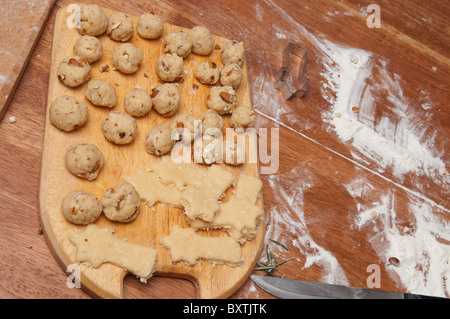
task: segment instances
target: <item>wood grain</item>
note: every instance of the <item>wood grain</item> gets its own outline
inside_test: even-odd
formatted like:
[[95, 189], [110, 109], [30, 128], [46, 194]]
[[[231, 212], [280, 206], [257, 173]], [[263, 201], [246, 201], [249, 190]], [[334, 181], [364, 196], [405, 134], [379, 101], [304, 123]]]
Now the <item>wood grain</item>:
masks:
[[[306, 39], [301, 27], [318, 38], [345, 46], [366, 50], [388, 61], [387, 74], [400, 76], [404, 94], [409, 102], [409, 123], [423, 131], [423, 142], [435, 141], [428, 147], [449, 166], [448, 144], [450, 140], [449, 93], [449, 36], [448, 21], [450, 6], [444, 1], [377, 1], [381, 9], [381, 29], [366, 28], [366, 8], [372, 1], [315, 1], [271, 0], [206, 2], [197, 0], [113, 1], [99, 0], [94, 2], [113, 10], [128, 11], [136, 16], [148, 10], [158, 13], [169, 23], [190, 28], [199, 24], [207, 25], [214, 34], [243, 41], [247, 44], [246, 56], [253, 107], [258, 110], [257, 119], [258, 127], [279, 128], [280, 144], [280, 162], [277, 174], [263, 176], [266, 219], [266, 243], [279, 259], [295, 257], [275, 270], [275, 274], [297, 279], [334, 283], [367, 288], [367, 264], [379, 264], [381, 269], [381, 289], [402, 292], [415, 288], [397, 274], [382, 251], [391, 243], [384, 237], [395, 225], [404, 235], [414, 233], [417, 215], [410, 205], [423, 205], [424, 210], [431, 207], [434, 217], [442, 219], [442, 225], [448, 225], [448, 212], [441, 210], [427, 199], [439, 205], [449, 205], [448, 192], [439, 182], [426, 177], [411, 174], [402, 181], [388, 172], [374, 175], [373, 170], [379, 164], [366, 158], [351, 158], [355, 149], [351, 142], [341, 142], [321, 116], [331, 108], [320, 92], [323, 53]], [[92, 298], [81, 289], [69, 289], [66, 285], [67, 275], [56, 262], [43, 236], [39, 234], [39, 190], [40, 168], [43, 145], [54, 26], [57, 9], [70, 4], [69, 0], [57, 1], [6, 114], [18, 118], [14, 125], [3, 119], [0, 123], [0, 211], [0, 273], [0, 296], [4, 298]], [[273, 77], [280, 66], [282, 49], [290, 42], [308, 45], [310, 50], [307, 75], [310, 79], [310, 91], [301, 99], [285, 101], [273, 87]], [[189, 280], [156, 276], [144, 286], [133, 275], [124, 278], [124, 298], [196, 298], [196, 288]], [[393, 215], [386, 215], [387, 225], [379, 218], [373, 220], [373, 226], [357, 227], [354, 220], [362, 210], [371, 208], [388, 194]], [[273, 298], [248, 280], [229, 298]], [[383, 115], [393, 121], [396, 117], [384, 104], [396, 109], [385, 95], [380, 95], [377, 102], [378, 118]], [[297, 189], [298, 199], [290, 206], [282, 192]], [[334, 257], [335, 264], [328, 264], [317, 255], [322, 250]], [[346, 187], [359, 180], [362, 192], [350, 193]], [[293, 223], [304, 221], [304, 227], [290, 227], [279, 218], [286, 217]], [[291, 251], [287, 252], [270, 242], [268, 238], [284, 242]], [[321, 245], [314, 248], [301, 240], [304, 233], [310, 234], [308, 239]], [[412, 267], [413, 280], [421, 278], [421, 273]], [[432, 102], [429, 109], [422, 109], [423, 102]], [[332, 270], [337, 268], [342, 270], [338, 277]], [[333, 198], [339, 198], [338, 205], [332, 205]], [[425, 270], [426, 265], [418, 263], [417, 267]], [[308, 180], [311, 186], [306, 190]]]
[[0, 18], [2, 22], [0, 29], [0, 70], [2, 70], [0, 74], [0, 119], [2, 118], [13, 96], [15, 90], [19, 82], [47, 20], [56, 0], [47, 0], [45, 1], [26, 1], [28, 2], [7, 1], [3, 2], [0, 11]]
[[[54, 127], [47, 117], [45, 133], [41, 173], [40, 199], [41, 205], [41, 219], [44, 233], [56, 257], [65, 270], [69, 264], [74, 264], [74, 247], [68, 238], [74, 231], [74, 225], [67, 222], [60, 211], [61, 201], [70, 190], [83, 189], [101, 198], [106, 189], [123, 182], [122, 176], [133, 175], [138, 168], [147, 169], [158, 158], [146, 152], [144, 143], [147, 133], [153, 126], [163, 123], [168, 125], [173, 118], [162, 117], [156, 111], [137, 119], [138, 133], [134, 141], [128, 145], [118, 146], [107, 141], [102, 134], [101, 127], [102, 120], [112, 109], [96, 107], [87, 100], [84, 94], [85, 85], [72, 89], [65, 86], [57, 79], [56, 70], [59, 63], [65, 56], [72, 55], [73, 45], [80, 35], [76, 29], [70, 29], [66, 22], [71, 12], [63, 6], [57, 13], [55, 23], [48, 101], [49, 108], [54, 99], [62, 95], [71, 95], [89, 105], [89, 122], [79, 130], [69, 133], [63, 132]], [[189, 266], [182, 263], [172, 263], [168, 251], [159, 244], [159, 239], [169, 234], [170, 228], [174, 225], [189, 227], [184, 214], [181, 210], [157, 204], [155, 211], [144, 204], [136, 220], [128, 224], [110, 222], [102, 216], [96, 223], [101, 227], [113, 227], [115, 235], [130, 242], [154, 247], [158, 253], [155, 271], [157, 275], [186, 278], [194, 282], [197, 290], [197, 298], [225, 298], [234, 292], [248, 277], [257, 261], [264, 239], [264, 227], [259, 227], [256, 238], [242, 245], [243, 264], [238, 267], [201, 262], [194, 266]], [[161, 83], [155, 71], [157, 58], [163, 53], [162, 39], [166, 34], [177, 31], [189, 31], [185, 28], [165, 24], [164, 34], [157, 40], [146, 40], [139, 37], [136, 32], [130, 41], [144, 52], [144, 60], [137, 72], [131, 75], [126, 75], [112, 69], [111, 59], [114, 48], [119, 44], [105, 35], [99, 37], [103, 46], [103, 54], [102, 59], [91, 65], [91, 79], [101, 78], [107, 80], [115, 86], [118, 102], [114, 109], [124, 111], [123, 101], [126, 93], [134, 88], [139, 87], [149, 92]], [[179, 112], [188, 113], [198, 118], [207, 108], [205, 100], [211, 86], [201, 84], [194, 76], [195, 66], [204, 61], [212, 61], [221, 66], [220, 51], [216, 49], [208, 56], [199, 56], [192, 54], [184, 61], [185, 69], [183, 80], [177, 83], [182, 96]], [[69, 146], [81, 143], [91, 143], [97, 145], [105, 157], [105, 164], [96, 181], [90, 182], [74, 177], [65, 169], [64, 156]], [[122, 298], [124, 270], [114, 265], [104, 264], [97, 269], [81, 266], [81, 283], [84, 289], [96, 296], [106, 298]], [[241, 173], [258, 176], [258, 163], [246, 163], [238, 167], [220, 164], [232, 173], [237, 182]], [[252, 106], [245, 63], [243, 67], [244, 78], [236, 93], [241, 104]], [[215, 42], [219, 47], [224, 45], [228, 40], [222, 37], [215, 37]], [[98, 66], [106, 62], [111, 68], [108, 72], [100, 72]], [[206, 235], [220, 235], [221, 231], [209, 231]], [[138, 17], [130, 15], [135, 27]], [[105, 9], [109, 16], [113, 11]], [[205, 168], [202, 164], [191, 164]], [[193, 84], [199, 87], [194, 91]], [[230, 188], [226, 194], [232, 194]], [[261, 198], [258, 206], [262, 206]]]

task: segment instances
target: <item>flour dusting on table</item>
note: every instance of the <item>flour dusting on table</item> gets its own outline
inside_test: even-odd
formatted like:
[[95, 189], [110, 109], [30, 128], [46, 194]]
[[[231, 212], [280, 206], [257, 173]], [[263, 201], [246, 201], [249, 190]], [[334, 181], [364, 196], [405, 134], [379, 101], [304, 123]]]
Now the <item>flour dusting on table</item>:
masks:
[[[267, 215], [266, 228], [266, 237], [279, 240], [287, 244], [290, 250], [298, 249], [302, 256], [306, 259], [302, 268], [306, 269], [314, 265], [319, 265], [323, 269], [322, 282], [334, 284], [348, 285], [348, 281], [345, 274], [338, 261], [331, 252], [325, 249], [316, 243], [308, 230], [304, 214], [303, 194], [306, 190], [314, 185], [314, 180], [306, 165], [298, 166], [291, 171], [284, 174], [274, 175], [270, 175], [266, 179], [278, 202], [271, 207], [271, 211]], [[282, 239], [287, 235], [294, 239], [289, 243]], [[303, 176], [300, 181], [298, 176]]]
[[[324, 38], [317, 37], [296, 21], [282, 9], [270, 0], [265, 1], [274, 14], [279, 14], [282, 19], [292, 25], [292, 30], [286, 31], [276, 25], [272, 26], [275, 34], [283, 34], [277, 39], [285, 39], [308, 47], [312, 46], [318, 50], [320, 55], [310, 55], [309, 60], [318, 58], [324, 71], [320, 74], [322, 78], [320, 84], [323, 98], [329, 103], [329, 111], [323, 113], [323, 120], [329, 131], [335, 133], [342, 142], [351, 144], [353, 149], [352, 154], [354, 158], [375, 165], [378, 172], [383, 173], [389, 168], [394, 175], [401, 180], [404, 174], [411, 172], [420, 175], [424, 175], [434, 178], [437, 183], [448, 186], [450, 181], [445, 163], [442, 159], [444, 150], [434, 150], [434, 140], [437, 136], [427, 136], [421, 126], [414, 122], [417, 115], [410, 106], [415, 103], [423, 109], [430, 109], [435, 103], [427, 99], [426, 91], [421, 90], [422, 96], [416, 101], [407, 100], [403, 95], [402, 83], [403, 79], [397, 74], [389, 72], [389, 61], [370, 52], [357, 48], [336, 44]], [[375, 104], [379, 96], [386, 94], [390, 114], [377, 119], [375, 115], [376, 109]], [[268, 104], [256, 103], [265, 112], [270, 112], [272, 117], [280, 119], [284, 112], [280, 112], [281, 103]], [[282, 121], [289, 121], [288, 125], [302, 126], [304, 119], [297, 116], [293, 120], [285, 116]], [[375, 72], [379, 74], [382, 83], [370, 82]], [[265, 73], [266, 82], [272, 80], [270, 73]], [[255, 78], [261, 88], [260, 77]], [[320, 83], [309, 83], [316, 86]]]
[[[315, 54], [313, 58], [309, 57], [309, 65], [315, 61], [320, 64], [314, 69], [321, 69], [320, 82], [312, 83], [330, 106], [322, 115], [323, 125], [330, 134], [335, 134], [342, 143], [349, 145], [351, 156], [348, 160], [381, 177], [388, 171], [396, 180], [384, 179], [399, 187], [407, 195], [398, 197], [395, 191], [378, 188], [363, 178], [357, 177], [345, 186], [348, 192], [354, 199], [358, 213], [351, 227], [367, 233], [371, 244], [393, 279], [399, 281], [398, 285], [413, 293], [446, 296], [450, 296], [450, 225], [448, 219], [448, 209], [426, 197], [428, 193], [409, 190], [401, 184], [406, 174], [429, 177], [445, 190], [449, 185], [448, 163], [444, 160], [447, 152], [434, 143], [437, 135], [426, 131], [427, 125], [415, 121], [418, 111], [428, 111], [438, 107], [425, 90], [417, 88], [419, 95], [416, 100], [408, 100], [404, 95], [403, 86], [405, 82], [400, 75], [390, 71], [393, 67], [387, 59], [361, 49], [337, 44], [324, 38], [316, 37], [271, 0], [263, 0], [256, 5], [259, 21], [263, 19], [264, 10], [278, 16], [286, 27], [273, 26], [273, 45], [285, 45], [290, 42], [308, 46]], [[277, 201], [266, 208], [267, 224], [266, 238], [283, 241], [284, 238], [295, 238], [288, 246], [297, 249], [306, 260], [303, 269], [315, 264], [325, 269], [322, 280], [329, 283], [348, 284], [345, 273], [332, 253], [317, 245], [310, 235], [304, 217], [303, 192], [314, 184], [312, 176], [305, 165], [301, 164], [289, 173], [264, 176]], [[273, 70], [261, 64], [252, 80], [253, 102], [256, 112], [264, 117], [258, 123], [270, 120], [314, 141], [315, 136], [306, 136], [303, 132], [308, 129], [308, 119], [300, 115], [298, 109], [291, 110], [273, 87]], [[382, 95], [389, 105], [385, 105], [389, 116], [376, 109], [377, 98]], [[396, 222], [405, 215], [410, 217], [410, 229]], [[395, 265], [388, 263], [390, 257], [396, 257], [400, 262]], [[372, 81], [375, 72], [382, 81]], [[406, 197], [406, 202], [399, 205], [398, 200]], [[306, 247], [314, 247], [314, 255]], [[297, 105], [302, 106], [303, 102], [299, 100]], [[379, 198], [378, 202], [372, 202], [374, 198]], [[430, 118], [432, 113], [425, 113]]]
[[[345, 142], [351, 142], [358, 152], [351, 153], [357, 158], [361, 156], [375, 163], [379, 172], [384, 172], [387, 168], [391, 168], [394, 175], [401, 179], [405, 173], [412, 172], [429, 176], [440, 180], [446, 171], [445, 164], [428, 146], [421, 141], [421, 132], [416, 132], [411, 124], [409, 108], [410, 101], [405, 100], [401, 84], [401, 77], [396, 74], [391, 75], [387, 70], [388, 62], [377, 57], [366, 51], [342, 46], [323, 40], [323, 46], [326, 56], [323, 65], [327, 70], [322, 75], [325, 80], [322, 84], [323, 96], [330, 102], [331, 110], [323, 115], [325, 122], [331, 124], [340, 139]], [[381, 116], [379, 120], [375, 120], [375, 103], [383, 91], [387, 96], [387, 100], [392, 106], [389, 113]], [[374, 73], [379, 73], [382, 78], [381, 83], [368, 84]], [[327, 94], [328, 90], [333, 91], [333, 95]]]
[[[360, 212], [355, 224], [362, 231], [367, 233], [372, 246], [385, 264], [386, 269], [392, 274], [392, 278], [398, 278], [400, 282], [408, 291], [412, 293], [445, 297], [450, 294], [449, 286], [450, 282], [450, 225], [444, 222], [434, 213], [432, 205], [411, 198], [408, 208], [414, 217], [410, 225], [399, 224], [395, 206], [396, 196], [392, 193], [386, 193], [375, 203], [370, 207]], [[388, 261], [393, 257], [397, 262], [392, 264]]]

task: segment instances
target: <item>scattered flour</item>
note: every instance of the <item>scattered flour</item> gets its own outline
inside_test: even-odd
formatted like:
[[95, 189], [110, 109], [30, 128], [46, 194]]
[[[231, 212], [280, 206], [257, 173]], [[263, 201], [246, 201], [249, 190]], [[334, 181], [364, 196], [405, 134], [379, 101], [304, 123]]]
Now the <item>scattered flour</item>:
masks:
[[[266, 237], [279, 240], [287, 244], [290, 250], [297, 248], [305, 260], [303, 270], [315, 265], [319, 265], [323, 271], [322, 282], [333, 284], [348, 285], [348, 281], [344, 272], [339, 263], [332, 253], [317, 244], [311, 236], [308, 230], [304, 215], [303, 202], [303, 192], [314, 185], [314, 181], [309, 171], [306, 166], [297, 166], [291, 171], [284, 174], [270, 175], [266, 177], [268, 183], [277, 201], [270, 209], [270, 213], [266, 213], [267, 218], [266, 225]], [[293, 239], [291, 243], [286, 242], [285, 236]], [[298, 180], [300, 175], [302, 179]]]
[[[321, 66], [325, 71], [320, 74], [322, 78], [321, 84], [322, 94], [330, 106], [330, 111], [323, 114], [323, 122], [329, 126], [330, 132], [335, 132], [340, 140], [346, 143], [351, 143], [353, 150], [352, 154], [358, 161], [362, 158], [376, 166], [377, 171], [381, 173], [389, 170], [401, 181], [404, 175], [410, 172], [420, 175], [426, 175], [441, 181], [442, 186], [449, 185], [449, 179], [443, 179], [447, 170], [442, 159], [444, 151], [433, 150], [435, 136], [428, 136], [418, 127], [414, 125], [414, 119], [417, 114], [411, 114], [409, 107], [412, 102], [403, 97], [402, 80], [398, 74], [391, 75], [388, 71], [388, 61], [367, 51], [334, 43], [322, 37], [318, 38], [296, 21], [281, 8], [270, 0], [264, 0], [265, 5], [269, 7], [272, 13], [280, 16], [284, 22], [289, 23], [295, 32], [288, 32], [277, 26], [272, 26], [276, 33], [285, 36], [288, 40], [301, 44], [309, 41], [320, 53], [319, 59]], [[378, 120], [375, 115], [376, 108], [375, 103], [377, 98], [383, 91], [388, 93], [386, 98], [397, 118], [393, 121], [391, 116], [383, 116]], [[261, 104], [261, 111], [279, 120], [284, 112], [280, 112], [283, 103]], [[370, 79], [373, 72], [378, 72], [383, 81], [369, 86], [366, 81]], [[428, 110], [434, 102], [424, 100], [419, 105]], [[257, 78], [258, 86], [266, 86], [261, 79]], [[265, 81], [270, 78], [270, 73], [265, 73]], [[359, 108], [359, 113], [352, 110], [355, 106]], [[305, 119], [297, 119], [297, 125]], [[289, 117], [285, 116], [283, 120], [287, 121]], [[273, 93], [269, 90], [266, 94]]]
[[[392, 169], [394, 175], [401, 179], [403, 175], [409, 172], [426, 175], [438, 179], [442, 177], [446, 171], [444, 162], [432, 152], [416, 133], [410, 122], [408, 108], [410, 102], [404, 99], [400, 76], [396, 74], [392, 76], [386, 71], [387, 63], [384, 59], [374, 62], [377, 57], [366, 51], [337, 45], [326, 40], [322, 40], [322, 48], [329, 59], [325, 59], [323, 65], [327, 71], [321, 74], [325, 80], [322, 84], [324, 96], [331, 105], [331, 111], [324, 114], [324, 121], [331, 124], [340, 139], [345, 142], [350, 142], [364, 158], [372, 160], [378, 166], [377, 170], [382, 173], [388, 168]], [[387, 101], [392, 104], [392, 110], [398, 117], [392, 121], [392, 113], [387, 116], [382, 116], [375, 125], [375, 105], [376, 99], [380, 92], [387, 92]], [[367, 82], [374, 72], [378, 72], [383, 79], [382, 83], [375, 83], [370, 87]], [[326, 94], [329, 90], [334, 91], [334, 95]], [[358, 112], [354, 112], [354, 107], [358, 107]]]
[[[316, 37], [271, 0], [262, 0], [256, 6], [257, 16], [262, 18], [265, 9], [289, 24], [288, 31], [275, 25], [271, 26], [276, 38], [314, 46], [316, 55], [312, 60], [320, 64], [322, 81], [315, 84], [330, 106], [322, 115], [323, 124], [343, 142], [350, 145], [351, 158], [343, 156], [353, 163], [396, 185], [408, 194], [407, 202], [400, 204], [411, 218], [411, 229], [406, 230], [396, 223], [398, 217], [403, 216], [396, 205], [396, 193], [389, 190], [379, 189], [363, 178], [357, 177], [345, 187], [355, 201], [358, 212], [352, 226], [367, 234], [373, 247], [391, 276], [399, 281], [399, 285], [413, 293], [441, 296], [450, 295], [450, 225], [448, 221], [448, 209], [426, 198], [426, 194], [407, 189], [401, 183], [403, 176], [408, 173], [440, 178], [442, 188], [447, 187], [449, 180], [444, 161], [446, 150], [438, 150], [434, 144], [435, 135], [426, 133], [419, 125], [414, 126], [414, 119], [417, 114], [411, 114], [411, 104], [425, 111], [439, 108], [422, 89], [417, 100], [411, 101], [404, 97], [401, 76], [388, 71], [390, 67], [388, 60], [367, 51], [334, 43], [322, 37]], [[283, 241], [290, 247], [296, 247], [305, 259], [304, 269], [315, 264], [321, 266], [324, 271], [323, 281], [328, 283], [349, 284], [346, 275], [332, 253], [317, 245], [309, 234], [304, 217], [303, 194], [314, 182], [308, 169], [300, 165], [287, 174], [264, 176], [277, 201], [268, 207], [266, 238]], [[334, 151], [302, 133], [306, 119], [296, 117], [297, 110], [291, 110], [273, 87], [273, 71], [262, 64], [251, 81], [255, 111], [263, 117], [260, 121], [271, 120], [322, 146], [330, 151]], [[376, 100], [380, 93], [384, 93], [391, 117], [376, 114]], [[388, 170], [401, 182], [390, 181], [381, 174]], [[378, 73], [382, 83], [373, 83], [371, 77], [374, 72]], [[396, 267], [388, 262], [389, 257], [396, 257], [400, 262]], [[368, 204], [374, 198], [379, 198], [379, 202]], [[306, 246], [315, 248], [312, 255]], [[360, 13], [367, 15], [365, 6]], [[366, 168], [376, 164], [375, 170]], [[292, 242], [288, 243], [283, 240], [292, 238]], [[391, 121], [392, 115], [396, 115], [395, 121]]]
[[278, 39], [287, 39], [287, 36], [285, 34], [278, 32], [275, 33], [275, 34]]
[[259, 22], [262, 22], [263, 21], [263, 17], [264, 13], [262, 8], [260, 4], [258, 3], [255, 4], [256, 17]]
[[[409, 203], [409, 210], [414, 216], [410, 226], [406, 227], [397, 223], [397, 213], [394, 208], [396, 197], [391, 192], [382, 196], [379, 201], [367, 209], [359, 212], [359, 216], [355, 223], [360, 230], [367, 233], [372, 246], [385, 264], [386, 269], [392, 274], [392, 278], [399, 278], [401, 284], [411, 293], [445, 297], [450, 295], [449, 287], [450, 283], [450, 224], [443, 222], [433, 211], [433, 207], [427, 203], [411, 199]], [[398, 265], [393, 265], [388, 260], [393, 257], [399, 261]]]

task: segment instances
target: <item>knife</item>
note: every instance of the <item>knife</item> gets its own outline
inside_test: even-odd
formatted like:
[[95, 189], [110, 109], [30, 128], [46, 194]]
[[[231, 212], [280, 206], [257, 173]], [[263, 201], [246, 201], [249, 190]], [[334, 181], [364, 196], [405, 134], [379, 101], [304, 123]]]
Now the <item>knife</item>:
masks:
[[251, 275], [250, 277], [254, 283], [265, 291], [274, 296], [283, 299], [422, 299], [441, 298], [430, 296], [392, 292], [344, 286], [304, 281], [283, 278], [271, 276]]

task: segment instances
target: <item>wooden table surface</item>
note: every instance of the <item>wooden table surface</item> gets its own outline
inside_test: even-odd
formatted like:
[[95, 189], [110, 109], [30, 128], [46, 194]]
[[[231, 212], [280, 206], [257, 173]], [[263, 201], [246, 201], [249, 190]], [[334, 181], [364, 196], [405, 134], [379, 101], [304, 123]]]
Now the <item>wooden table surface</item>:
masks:
[[[262, 176], [266, 219], [266, 245], [278, 260], [294, 257], [276, 269], [274, 274], [290, 278], [402, 292], [408, 291], [450, 297], [450, 210], [449, 173], [450, 107], [449, 102], [450, 46], [448, 21], [450, 6], [446, 1], [379, 1], [381, 28], [370, 28], [371, 1], [272, 1], [268, 0], [248, 1], [113, 1], [94, 1], [102, 6], [138, 15], [146, 11], [154, 11], [170, 23], [190, 28], [196, 25], [207, 25], [214, 34], [245, 42], [253, 106], [257, 113], [257, 129], [267, 128], [271, 143], [279, 140], [279, 161], [274, 170]], [[58, 265], [40, 232], [38, 194], [53, 30], [56, 10], [70, 1], [57, 1], [8, 109], [0, 124], [0, 298], [91, 298], [84, 291], [66, 286], [67, 275]], [[280, 68], [282, 51], [291, 41], [309, 49], [307, 75], [310, 80], [309, 91], [303, 98], [286, 101], [273, 86], [275, 73]], [[124, 294], [126, 298], [195, 298], [195, 286], [187, 280], [155, 277], [145, 285], [130, 275], [125, 279]], [[231, 298], [273, 298], [248, 280]], [[288, 247], [288, 252], [268, 239], [280, 241]], [[9, 123], [10, 116], [16, 117], [16, 123]], [[260, 261], [267, 261], [265, 251]]]

